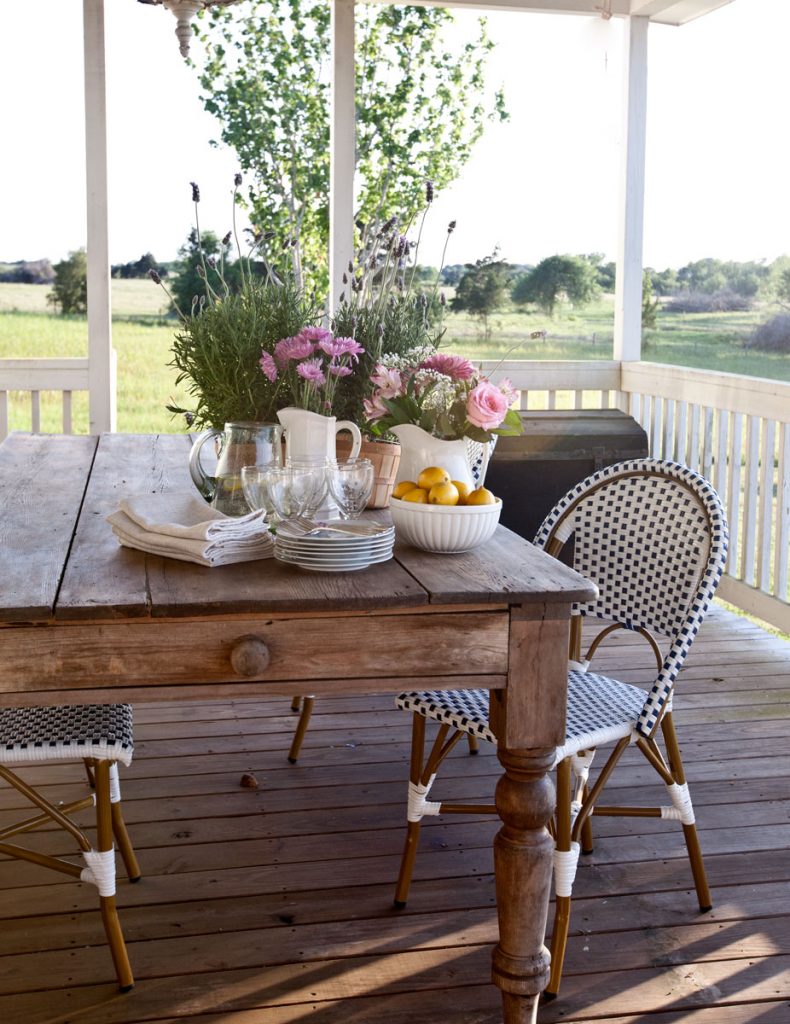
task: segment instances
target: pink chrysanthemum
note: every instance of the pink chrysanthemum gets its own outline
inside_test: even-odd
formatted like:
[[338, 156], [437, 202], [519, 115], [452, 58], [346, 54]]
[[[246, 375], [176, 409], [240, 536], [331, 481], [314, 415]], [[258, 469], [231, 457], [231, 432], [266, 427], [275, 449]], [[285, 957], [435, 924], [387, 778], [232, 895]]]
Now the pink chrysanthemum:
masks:
[[332, 334], [330, 330], [320, 327], [304, 327], [299, 333], [298, 337], [320, 345], [322, 342], [332, 338]]
[[475, 369], [472, 363], [462, 357], [450, 354], [436, 353], [421, 363], [419, 368], [432, 370], [442, 374], [455, 381], [462, 381], [471, 379], [475, 373]]
[[274, 358], [277, 364], [282, 367], [290, 360], [297, 360], [304, 359], [312, 355], [315, 350], [315, 345], [310, 339], [298, 335], [294, 337], [284, 338], [277, 342], [274, 349]]
[[357, 343], [355, 339], [346, 337], [340, 337], [334, 338], [330, 335], [329, 337], [318, 342], [318, 347], [323, 351], [334, 359], [338, 358], [344, 355], [349, 355], [356, 363], [358, 360], [358, 356], [365, 353], [364, 348]]
[[263, 372], [270, 382], [275, 382], [278, 377], [278, 370], [274, 359], [270, 353], [264, 352], [261, 357], [259, 364]]
[[319, 359], [314, 358], [305, 360], [296, 366], [296, 373], [305, 380], [316, 386], [320, 386], [326, 383], [326, 378]]
[[353, 369], [349, 366], [332, 362], [328, 367], [328, 372], [336, 377], [348, 377], [353, 373]]

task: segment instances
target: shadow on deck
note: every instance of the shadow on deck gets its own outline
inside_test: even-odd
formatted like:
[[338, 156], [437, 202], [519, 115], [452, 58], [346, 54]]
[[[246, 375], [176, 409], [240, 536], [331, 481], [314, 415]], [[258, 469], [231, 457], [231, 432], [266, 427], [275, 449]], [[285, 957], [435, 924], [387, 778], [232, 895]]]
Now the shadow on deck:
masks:
[[[135, 763], [123, 775], [125, 812], [145, 876], [137, 887], [120, 881], [119, 904], [138, 986], [126, 997], [117, 994], [92, 890], [17, 861], [0, 863], [0, 1020], [5, 1024], [126, 1024], [131, 1022], [253, 1024], [498, 1024], [499, 994], [489, 983], [490, 947], [496, 936], [490, 843], [496, 825], [489, 819], [427, 819], [409, 907], [400, 913], [390, 907], [403, 835], [409, 720], [388, 698], [319, 700], [298, 767], [285, 760], [295, 719], [286, 700], [137, 706]], [[595, 819], [597, 850], [580, 865], [563, 988], [559, 1000], [540, 1009], [539, 1021], [610, 1021], [619, 1024], [769, 1024], [790, 1020], [788, 958], [790, 867], [788, 692], [790, 688], [790, 645], [719, 608], [710, 615], [680, 680], [675, 710], [715, 906], [711, 914], [699, 915], [679, 827], [656, 819]], [[499, 767], [490, 748], [471, 760], [460, 745], [443, 772], [440, 796], [489, 803]], [[638, 683], [650, 678], [650, 653], [625, 635], [609, 644], [595, 668]], [[642, 803], [654, 776], [629, 752], [630, 773], [621, 771], [613, 782], [623, 798]], [[48, 852], [69, 853], [68, 841], [53, 831], [37, 843]], [[16, 794], [3, 791], [0, 823], [17, 803]], [[65, 773], [42, 767], [32, 772], [62, 781]], [[258, 788], [241, 788], [242, 773], [254, 774]]]

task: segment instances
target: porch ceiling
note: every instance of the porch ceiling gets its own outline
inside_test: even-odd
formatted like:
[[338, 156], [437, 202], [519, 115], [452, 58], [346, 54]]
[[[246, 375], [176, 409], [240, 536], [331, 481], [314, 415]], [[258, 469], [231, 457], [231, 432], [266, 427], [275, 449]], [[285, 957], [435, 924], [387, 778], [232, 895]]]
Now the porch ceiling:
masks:
[[[622, 17], [630, 15], [647, 17], [652, 22], [673, 25], [681, 25], [726, 5], [733, 0], [408, 0], [412, 4], [418, 6], [436, 6], [475, 9], [530, 11], [538, 13], [577, 14], [601, 17], [611, 16]], [[370, 0], [374, 2], [388, 3], [392, 0]]]

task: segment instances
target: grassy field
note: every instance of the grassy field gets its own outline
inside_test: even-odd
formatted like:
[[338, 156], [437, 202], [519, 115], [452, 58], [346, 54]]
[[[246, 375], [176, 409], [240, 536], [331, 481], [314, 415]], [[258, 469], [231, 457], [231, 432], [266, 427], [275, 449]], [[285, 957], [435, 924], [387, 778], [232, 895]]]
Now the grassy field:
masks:
[[[169, 401], [188, 404], [185, 388], [175, 388], [175, 371], [168, 365], [175, 322], [164, 315], [163, 292], [148, 280], [113, 281], [113, 341], [118, 357], [118, 428], [130, 432], [178, 432], [184, 426], [164, 409]], [[565, 309], [552, 319], [540, 314], [506, 311], [491, 318], [491, 340], [484, 340], [480, 324], [466, 314], [449, 314], [446, 321], [445, 347], [474, 359], [608, 359], [612, 357], [613, 307], [611, 299], [579, 312]], [[648, 360], [744, 374], [790, 380], [790, 357], [752, 351], [744, 345], [755, 325], [773, 314], [766, 309], [743, 313], [715, 314], [661, 314], [658, 330], [645, 332], [643, 355]], [[85, 318], [56, 316], [47, 307], [47, 286], [0, 284], [0, 358], [83, 356], [87, 353], [87, 328]], [[11, 429], [30, 429], [29, 397], [12, 394], [10, 405]], [[50, 432], [60, 430], [60, 407], [54, 396], [42, 396], [42, 428]], [[75, 429], [80, 432], [87, 430], [87, 401], [82, 394], [75, 397]], [[530, 333], [546, 330], [547, 340], [531, 340]]]

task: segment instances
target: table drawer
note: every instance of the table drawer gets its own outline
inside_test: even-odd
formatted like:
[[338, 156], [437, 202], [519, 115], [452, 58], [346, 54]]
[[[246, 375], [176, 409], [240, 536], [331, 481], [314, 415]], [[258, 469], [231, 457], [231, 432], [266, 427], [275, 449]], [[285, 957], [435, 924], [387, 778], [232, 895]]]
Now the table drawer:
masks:
[[265, 682], [504, 674], [507, 670], [509, 622], [507, 610], [448, 613], [410, 613], [394, 615], [161, 621], [153, 620], [101, 624], [65, 624], [43, 627], [10, 627], [0, 630], [0, 692], [13, 693], [46, 689], [93, 689], [119, 686], [149, 687], [259, 679]]

